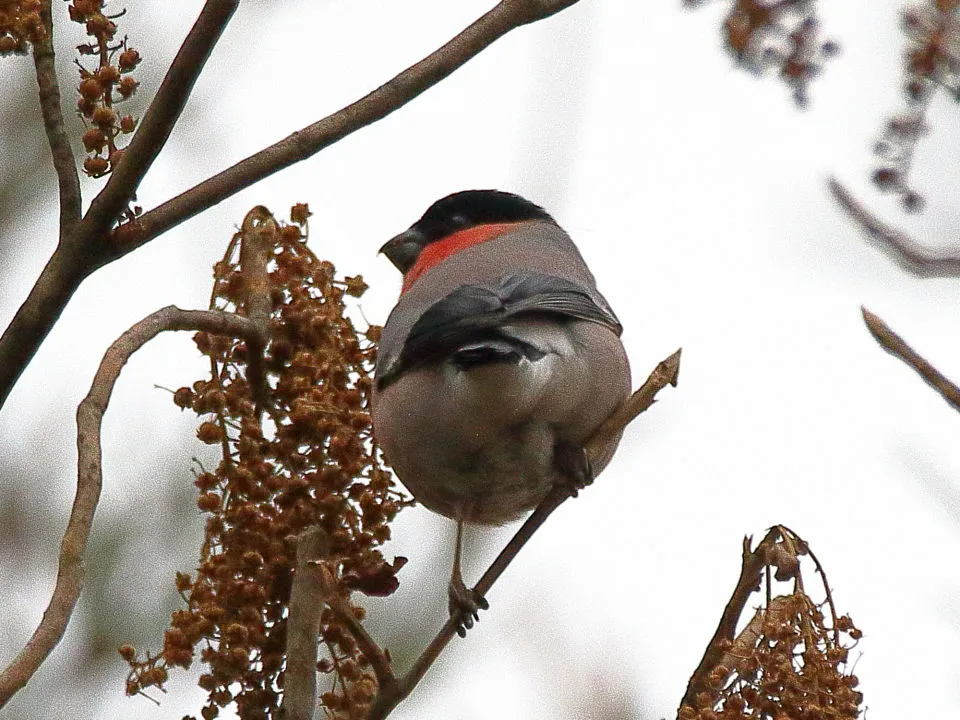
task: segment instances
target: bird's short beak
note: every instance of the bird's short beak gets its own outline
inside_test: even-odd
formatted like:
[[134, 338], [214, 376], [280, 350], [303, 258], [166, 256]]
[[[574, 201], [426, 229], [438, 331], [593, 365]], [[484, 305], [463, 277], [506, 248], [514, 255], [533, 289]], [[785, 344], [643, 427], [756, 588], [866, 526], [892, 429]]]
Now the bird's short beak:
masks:
[[392, 238], [380, 248], [379, 252], [385, 255], [398, 270], [405, 274], [416, 262], [424, 245], [425, 239], [422, 233], [412, 228]]

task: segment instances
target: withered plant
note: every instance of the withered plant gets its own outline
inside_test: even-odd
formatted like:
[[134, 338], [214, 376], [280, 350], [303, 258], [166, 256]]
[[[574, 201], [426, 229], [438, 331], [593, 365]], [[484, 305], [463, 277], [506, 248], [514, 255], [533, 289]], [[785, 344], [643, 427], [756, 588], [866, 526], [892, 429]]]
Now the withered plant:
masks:
[[[816, 0], [727, 0], [729, 9], [723, 23], [723, 38], [725, 46], [739, 64], [758, 74], [775, 73], [791, 90], [795, 104], [805, 106], [809, 101], [809, 83], [820, 74], [824, 61], [836, 55], [840, 46], [833, 40], [822, 40]], [[693, 7], [707, 4], [712, 0], [683, 0], [684, 6]]]
[[[700, 664], [689, 683], [677, 716], [678, 720], [853, 720], [860, 716], [863, 694], [856, 690], [859, 680], [853, 673], [850, 652], [862, 635], [848, 615], [838, 615], [823, 567], [802, 539], [786, 527], [774, 526], [756, 548], [751, 549], [751, 538], [744, 538], [741, 576], [716, 632]], [[811, 560], [822, 590], [815, 598], [808, 594], [809, 576], [805, 583], [802, 558]], [[748, 599], [757, 591], [764, 593], [762, 603], [744, 625]], [[786, 594], [775, 594], [781, 582], [792, 586]]]
[[[269, 340], [262, 348], [245, 340], [201, 331], [195, 335], [196, 346], [210, 359], [210, 376], [174, 393], [176, 405], [194, 410], [201, 419], [197, 435], [202, 442], [219, 446], [222, 457], [214, 470], [197, 472], [198, 507], [208, 516], [196, 574], [179, 574], [175, 581], [187, 607], [174, 613], [161, 652], [138, 661], [129, 645], [120, 650], [132, 667], [126, 691], [132, 694], [165, 682], [170, 666], [190, 667], [197, 654], [208, 669], [198, 682], [210, 695], [202, 717], [216, 718], [219, 708], [235, 702], [241, 718], [275, 718], [280, 708], [287, 641], [287, 615], [299, 534], [312, 525], [321, 528], [327, 541], [323, 558], [336, 573], [336, 592], [345, 599], [358, 590], [369, 595], [388, 595], [398, 587], [395, 573], [404, 559], [389, 564], [378, 549], [390, 536], [389, 522], [408, 501], [378, 462], [368, 409], [375, 346], [369, 338], [378, 328], [359, 332], [345, 313], [344, 295], [360, 296], [367, 287], [359, 276], [337, 280], [332, 264], [318, 259], [307, 245], [307, 207], [294, 206], [290, 224], [278, 224], [264, 208], [252, 209], [215, 268], [211, 310], [244, 316], [263, 326]], [[321, 696], [325, 708], [359, 718], [377, 689], [368, 662], [338, 616], [325, 612], [318, 636], [327, 652], [319, 667], [331, 676], [331, 689]], [[360, 620], [364, 610], [354, 603], [349, 610]]]

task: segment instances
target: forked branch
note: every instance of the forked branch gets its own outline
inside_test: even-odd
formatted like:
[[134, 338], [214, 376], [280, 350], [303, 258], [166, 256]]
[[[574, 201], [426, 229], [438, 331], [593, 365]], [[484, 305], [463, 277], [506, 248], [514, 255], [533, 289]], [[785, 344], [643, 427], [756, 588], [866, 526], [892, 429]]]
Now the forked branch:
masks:
[[[681, 705], [694, 705], [699, 694], [707, 689], [708, 677], [713, 670], [724, 663], [731, 645], [736, 637], [736, 629], [750, 596], [760, 587], [763, 571], [770, 561], [772, 552], [782, 535], [778, 526], [771, 529], [755, 549], [751, 549], [751, 537], [744, 537], [743, 541], [741, 573], [730, 599], [725, 607], [714, 635], [708, 644], [700, 663], [689, 680]], [[748, 624], [744, 631], [748, 635], [759, 635], [759, 630]]]
[[[194, 86], [205, 64], [239, 4], [239, 0], [208, 0], [181, 46], [125, 153], [123, 162], [118, 165], [106, 185], [93, 201], [84, 221], [84, 229], [87, 233], [84, 241], [107, 245], [105, 237], [111, 226], [133, 197], [143, 179], [163, 147], [185, 107]], [[107, 263], [127, 253], [124, 249], [107, 248]]]
[[208, 0], [197, 21], [181, 47], [141, 125], [116, 172], [92, 204], [86, 216], [80, 220], [81, 197], [75, 159], [63, 129], [60, 99], [53, 63], [53, 49], [40, 42], [34, 51], [44, 121], [60, 185], [61, 219], [60, 242], [23, 303], [0, 338], [0, 408], [4, 404], [20, 375], [50, 331], [79, 285], [95, 270], [133, 250], [110, 241], [110, 228], [133, 197], [141, 181], [163, 146], [183, 108], [208, 56], [237, 5], [239, 0]]

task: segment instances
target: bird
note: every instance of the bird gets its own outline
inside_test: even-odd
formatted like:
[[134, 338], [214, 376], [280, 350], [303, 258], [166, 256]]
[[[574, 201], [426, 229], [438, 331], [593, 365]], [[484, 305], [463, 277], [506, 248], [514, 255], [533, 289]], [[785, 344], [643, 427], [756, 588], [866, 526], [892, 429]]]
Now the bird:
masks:
[[621, 339], [621, 325], [569, 235], [544, 208], [516, 194], [497, 190], [464, 190], [436, 200], [416, 222], [379, 249], [403, 275], [401, 294], [381, 330], [370, 406], [374, 437], [395, 474], [420, 504], [457, 522], [456, 543], [448, 592], [450, 612], [462, 637], [488, 605], [486, 599], [466, 587], [460, 570], [464, 524], [501, 525], [536, 507], [558, 483], [573, 483], [573, 492], [591, 482], [608, 464], [620, 440], [619, 433], [609, 438], [591, 464], [583, 443], [631, 393], [630, 366]]

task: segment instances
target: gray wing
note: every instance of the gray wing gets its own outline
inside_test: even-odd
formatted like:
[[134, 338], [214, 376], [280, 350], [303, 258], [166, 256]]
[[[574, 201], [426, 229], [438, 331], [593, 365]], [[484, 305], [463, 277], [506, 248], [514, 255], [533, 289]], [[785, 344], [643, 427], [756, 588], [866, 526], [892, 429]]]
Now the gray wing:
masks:
[[534, 315], [548, 315], [599, 323], [618, 335], [623, 331], [620, 323], [604, 299], [594, 290], [590, 292], [568, 280], [551, 275], [525, 273], [506, 276], [498, 286], [484, 285], [467, 285], [459, 287], [428, 308], [412, 327], [398, 355], [385, 359], [385, 367], [378, 367], [377, 384], [382, 388], [413, 367], [442, 359], [466, 343], [499, 338], [498, 328], [511, 318]]

